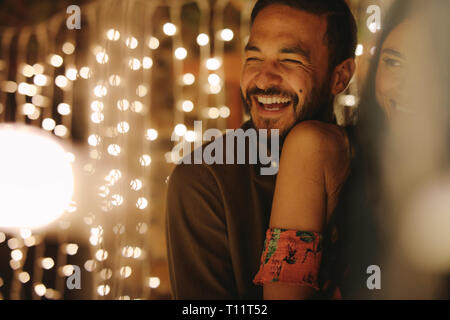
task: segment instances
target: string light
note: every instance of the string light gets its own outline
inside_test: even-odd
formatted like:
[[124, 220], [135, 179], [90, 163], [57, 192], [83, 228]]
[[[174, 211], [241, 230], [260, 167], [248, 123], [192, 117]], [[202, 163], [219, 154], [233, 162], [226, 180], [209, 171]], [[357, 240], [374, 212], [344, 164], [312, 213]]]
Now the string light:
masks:
[[163, 31], [166, 35], [171, 36], [175, 35], [177, 31], [177, 28], [174, 24], [170, 23], [165, 23], [163, 26]]
[[68, 86], [69, 82], [69, 81], [66, 77], [62, 75], [58, 75], [55, 79], [55, 83], [58, 87], [62, 88], [66, 88]]
[[221, 82], [221, 78], [216, 74], [210, 74], [208, 77], [208, 81], [211, 86], [219, 86]]
[[206, 65], [207, 69], [213, 71], [218, 70], [221, 66], [221, 61], [217, 58], [209, 58], [208, 60], [207, 58]]
[[187, 50], [185, 48], [181, 47], [177, 48], [174, 52], [175, 56], [178, 60], [184, 60], [187, 56]]
[[182, 102], [182, 110], [185, 112], [190, 112], [194, 109], [194, 105], [192, 101], [188, 100], [186, 100]]
[[34, 74], [34, 68], [30, 65], [26, 64], [23, 64], [22, 69], [21, 67], [22, 71], [22, 74], [26, 77], [32, 77]]
[[65, 54], [70, 55], [73, 53], [74, 53], [75, 49], [75, 45], [73, 43], [69, 42], [65, 42], [62, 47], [62, 50]]
[[183, 136], [186, 133], [187, 129], [185, 125], [183, 124], [177, 124], [174, 129], [175, 134], [179, 136]]
[[36, 74], [33, 79], [34, 84], [40, 86], [44, 86], [48, 85], [49, 81], [49, 79], [46, 75], [40, 74]]
[[117, 101], [117, 107], [120, 111], [124, 111], [128, 110], [129, 106], [129, 104], [128, 100], [124, 99], [122, 99]]
[[47, 270], [51, 269], [55, 265], [54, 260], [50, 257], [46, 257], [41, 260], [41, 264], [42, 268], [46, 269]]
[[71, 111], [70, 105], [69, 105], [66, 103], [60, 103], [57, 107], [57, 111], [62, 115], [69, 115]]
[[160, 44], [159, 40], [155, 37], [151, 36], [149, 39], [148, 44], [149, 48], [153, 50], [159, 49], [158, 48]]
[[203, 33], [202, 33], [197, 36], [197, 42], [199, 46], [206, 46], [209, 42], [209, 36], [207, 34]]
[[189, 85], [187, 86], [194, 84], [195, 80], [195, 76], [191, 73], [187, 73], [182, 76], [182, 81], [184, 85]]
[[120, 32], [117, 30], [113, 29], [109, 29], [106, 34], [107, 38], [112, 41], [118, 41], [120, 38]]
[[120, 76], [116, 75], [111, 75], [109, 78], [109, 82], [111, 86], [116, 87], [120, 86], [121, 80]]
[[56, 54], [52, 54], [54, 55], [50, 55], [48, 60], [49, 64], [50, 64], [54, 67], [60, 67], [63, 63], [63, 58], [60, 56]]
[[227, 28], [220, 31], [220, 38], [224, 41], [230, 41], [234, 38], [234, 34], [232, 30]]
[[125, 42], [127, 47], [131, 49], [133, 49], [137, 48], [138, 44], [138, 40], [134, 37], [133, 36], [129, 36], [129, 38], [128, 36]]
[[141, 165], [142, 166], [146, 167], [150, 165], [151, 163], [151, 157], [149, 155], [145, 154], [146, 155], [142, 155], [139, 159], [139, 161]]
[[72, 67], [71, 67], [66, 70], [65, 75], [69, 80], [75, 81], [77, 78], [77, 76], [78, 72], [76, 68]]
[[33, 66], [34, 73], [35, 75], [39, 74], [43, 74], [45, 70], [44, 66], [42, 64], [36, 63]]
[[148, 281], [148, 285], [149, 287], [155, 289], [153, 288], [158, 288], [160, 285], [160, 279], [157, 277], [149, 277]]
[[99, 64], [104, 64], [108, 62], [109, 61], [109, 57], [107, 53], [105, 51], [101, 51], [96, 54], [96, 59]]
[[157, 139], [158, 135], [158, 131], [154, 129], [148, 129], [146, 133], [146, 139], [150, 141], [153, 141]]
[[139, 197], [137, 200], [136, 205], [137, 208], [142, 210], [146, 208], [148, 204], [148, 200], [147, 199], [143, 197]]
[[87, 79], [91, 77], [91, 71], [89, 67], [85, 66], [81, 68], [79, 73], [82, 78]]
[[150, 69], [153, 65], [153, 60], [149, 57], [144, 57], [143, 60], [142, 65], [144, 69]]

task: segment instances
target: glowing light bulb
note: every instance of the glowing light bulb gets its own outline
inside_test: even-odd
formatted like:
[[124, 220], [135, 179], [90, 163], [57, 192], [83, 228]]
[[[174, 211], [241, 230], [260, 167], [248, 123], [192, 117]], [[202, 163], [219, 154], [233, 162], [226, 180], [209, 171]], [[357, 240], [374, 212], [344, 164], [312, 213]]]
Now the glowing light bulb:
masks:
[[90, 108], [91, 106], [91, 110], [99, 112], [103, 110], [104, 109], [104, 105], [103, 102], [96, 100], [95, 100], [91, 103]]
[[195, 81], [195, 76], [191, 73], [187, 73], [182, 76], [182, 81], [184, 85], [192, 85]]
[[88, 144], [95, 147], [96, 146], [98, 146], [101, 142], [101, 137], [97, 134], [93, 134], [88, 137]]
[[142, 210], [146, 208], [148, 204], [148, 200], [147, 199], [143, 197], [139, 197], [137, 200], [136, 205], [137, 208]]
[[216, 119], [220, 116], [220, 112], [219, 111], [216, 107], [213, 107], [208, 110], [208, 116], [212, 119]]
[[57, 107], [57, 111], [62, 115], [69, 115], [71, 113], [71, 109], [69, 104], [65, 103], [60, 103]]
[[67, 137], [69, 132], [66, 126], [62, 125], [57, 125], [54, 130], [55, 135], [56, 135], [60, 137]]
[[[66, 151], [60, 146], [59, 141], [50, 134], [35, 127], [21, 125], [1, 124], [0, 129], [0, 150], [9, 150], [0, 157], [0, 192], [3, 196], [0, 205], [0, 226], [6, 228], [23, 228], [34, 229], [42, 227], [56, 220], [65, 210], [72, 199], [74, 178], [71, 164], [66, 155]], [[28, 200], [23, 202], [24, 198]]]
[[148, 286], [151, 288], [158, 288], [160, 284], [160, 279], [157, 277], [149, 277], [148, 282]]
[[166, 35], [171, 36], [175, 35], [177, 31], [177, 28], [174, 24], [170, 23], [165, 23], [163, 26], [163, 31]]
[[140, 69], [141, 65], [141, 63], [138, 59], [134, 58], [131, 58], [129, 61], [128, 66], [129, 64], [129, 66], [132, 70], [136, 70]]
[[138, 44], [138, 40], [134, 37], [133, 36], [129, 36], [129, 38], [128, 36], [125, 42], [127, 47], [131, 49], [133, 49], [137, 48]]
[[29, 103], [26, 103], [22, 105], [22, 110], [23, 114], [28, 115], [29, 115], [33, 114], [36, 108], [33, 104]]
[[63, 88], [67, 87], [69, 83], [68, 79], [64, 76], [62, 75], [58, 75], [55, 79], [55, 83], [58, 87]]
[[128, 110], [129, 106], [129, 101], [125, 99], [120, 99], [122, 100], [118, 100], [117, 104], [117, 108], [121, 111], [125, 111]]
[[65, 42], [62, 47], [62, 51], [66, 54], [68, 55], [72, 54], [75, 50], [75, 45], [73, 43], [69, 42]]
[[149, 155], [145, 154], [141, 156], [139, 160], [141, 165], [145, 167], [150, 166], [151, 162], [151, 157]]
[[60, 56], [56, 54], [52, 54], [54, 55], [49, 56], [49, 64], [50, 64], [55, 67], [60, 67], [63, 63], [63, 58]]
[[106, 34], [107, 38], [112, 41], [116, 41], [120, 39], [120, 32], [117, 30], [113, 29], [109, 29]]
[[181, 47], [177, 48], [174, 52], [175, 56], [178, 60], [184, 60], [187, 56], [187, 50], [185, 48]]
[[230, 41], [234, 38], [234, 34], [232, 30], [227, 28], [228, 29], [224, 29], [220, 32], [220, 36], [223, 41]]
[[221, 108], [220, 106], [219, 113], [220, 117], [224, 118], [228, 118], [229, 117], [231, 113], [230, 109], [226, 106], [222, 106]]
[[202, 33], [197, 36], [197, 41], [198, 45], [202, 46], [206, 46], [209, 42], [209, 37], [207, 34], [203, 33]]
[[51, 131], [55, 128], [56, 124], [54, 120], [50, 118], [45, 118], [42, 122], [42, 127], [44, 130]]
[[34, 76], [33, 80], [34, 84], [40, 86], [44, 86], [48, 84], [48, 77], [42, 74], [38, 74]]
[[221, 84], [221, 78], [216, 74], [210, 74], [208, 77], [208, 81], [211, 86], [217, 86]]
[[143, 60], [142, 65], [144, 69], [150, 69], [153, 65], [153, 60], [149, 57], [144, 57]]
[[23, 64], [22, 69], [22, 74], [26, 77], [32, 77], [34, 74], [34, 69], [31, 65], [25, 64]]
[[131, 275], [132, 271], [131, 267], [129, 266], [125, 266], [120, 268], [120, 272], [119, 272], [121, 277], [123, 278], [127, 278]]
[[116, 144], [112, 144], [108, 146], [108, 153], [112, 156], [118, 156], [120, 154], [121, 150], [120, 146]]
[[66, 70], [65, 75], [69, 80], [75, 81], [77, 78], [77, 76], [78, 72], [76, 68], [71, 67]]
[[188, 100], [186, 100], [182, 102], [182, 110], [185, 112], [190, 112], [194, 109], [194, 105], [192, 101]]
[[100, 112], [93, 112], [91, 115], [91, 121], [94, 123], [98, 124], [102, 122], [103, 122], [104, 118], [104, 114]]
[[150, 49], [155, 50], [159, 47], [160, 43], [158, 39], [157, 38], [152, 36], [152, 37], [149, 38], [148, 45]]
[[146, 133], [146, 139], [152, 141], [156, 140], [158, 136], [158, 131], [154, 129], [148, 129]]
[[44, 296], [46, 292], [47, 289], [46, 289], [45, 285], [41, 284], [36, 284], [34, 288], [35, 292], [38, 296]]
[[55, 264], [53, 259], [49, 257], [45, 258], [44, 257], [41, 261], [41, 264], [42, 268], [46, 269], [47, 270], [52, 269]]
[[128, 132], [130, 128], [129, 124], [125, 121], [124, 121], [117, 123], [117, 128], [118, 132], [124, 134]]
[[116, 87], [120, 85], [121, 80], [120, 76], [116, 75], [111, 75], [109, 78], [109, 82], [111, 86]]
[[218, 70], [221, 66], [221, 61], [217, 58], [209, 58], [208, 60], [207, 58], [206, 65], [207, 69], [213, 71]]
[[96, 53], [96, 59], [99, 64], [104, 64], [108, 62], [109, 58], [108, 54], [104, 51], [103, 51]]
[[142, 185], [143, 185], [141, 180], [139, 179], [135, 179], [131, 181], [130, 184], [131, 189], [135, 191], [139, 191], [142, 187]]
[[133, 102], [132, 102], [131, 106], [131, 110], [134, 112], [138, 113], [142, 112], [142, 111], [144, 107], [144, 105], [139, 101], [135, 101]]
[[143, 97], [147, 95], [148, 91], [147, 86], [145, 85], [139, 85], [136, 90], [136, 94], [140, 97]]
[[183, 124], [177, 124], [174, 129], [175, 134], [179, 136], [183, 136], [186, 133], [187, 129], [185, 125]]
[[87, 79], [91, 77], [91, 71], [89, 67], [87, 67], [85, 66], [81, 68], [79, 73], [82, 78]]
[[36, 63], [33, 66], [34, 73], [35, 75], [40, 74], [42, 74], [43, 73], [45, 68], [44, 67], [42, 64]]
[[101, 85], [97, 85], [94, 89], [94, 92], [95, 96], [100, 97], [100, 98], [106, 96], [107, 94], [107, 88], [105, 86]]
[[357, 56], [361, 56], [363, 54], [364, 48], [362, 44], [358, 44], [356, 50], [355, 55]]

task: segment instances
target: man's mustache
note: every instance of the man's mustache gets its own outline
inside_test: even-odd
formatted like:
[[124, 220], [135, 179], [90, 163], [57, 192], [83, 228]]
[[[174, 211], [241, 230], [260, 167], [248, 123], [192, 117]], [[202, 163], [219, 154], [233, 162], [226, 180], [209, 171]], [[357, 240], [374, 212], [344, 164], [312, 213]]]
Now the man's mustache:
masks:
[[246, 92], [247, 102], [250, 106], [251, 104], [251, 97], [257, 95], [274, 95], [281, 96], [289, 98], [293, 101], [293, 105], [294, 107], [298, 105], [299, 99], [297, 95], [292, 93], [292, 92], [285, 91], [281, 89], [276, 87], [272, 87], [264, 90], [258, 88], [254, 88], [248, 89]]

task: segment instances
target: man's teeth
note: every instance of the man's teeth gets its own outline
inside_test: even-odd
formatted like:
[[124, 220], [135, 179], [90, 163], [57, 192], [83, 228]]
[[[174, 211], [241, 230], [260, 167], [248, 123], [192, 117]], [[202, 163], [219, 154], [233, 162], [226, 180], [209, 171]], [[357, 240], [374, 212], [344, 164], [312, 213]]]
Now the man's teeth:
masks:
[[268, 97], [258, 96], [257, 98], [258, 102], [264, 105], [279, 104], [285, 104], [290, 102], [291, 100], [291, 99], [284, 97]]

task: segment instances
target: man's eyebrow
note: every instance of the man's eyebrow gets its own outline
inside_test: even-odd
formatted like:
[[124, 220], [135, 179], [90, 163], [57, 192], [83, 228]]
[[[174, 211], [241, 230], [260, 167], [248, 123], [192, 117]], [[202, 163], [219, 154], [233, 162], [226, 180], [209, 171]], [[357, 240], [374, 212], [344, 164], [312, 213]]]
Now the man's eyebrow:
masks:
[[393, 49], [387, 48], [386, 48], [382, 50], [382, 53], [387, 53], [403, 59], [405, 59], [405, 56], [399, 52]]
[[261, 52], [261, 50], [257, 47], [249, 43], [245, 46], [245, 51], [254, 51]]
[[310, 60], [310, 55], [309, 51], [305, 49], [301, 46], [295, 46], [291, 47], [287, 47], [280, 50], [280, 53], [289, 54], [295, 54], [300, 55], [304, 57], [308, 60]]

